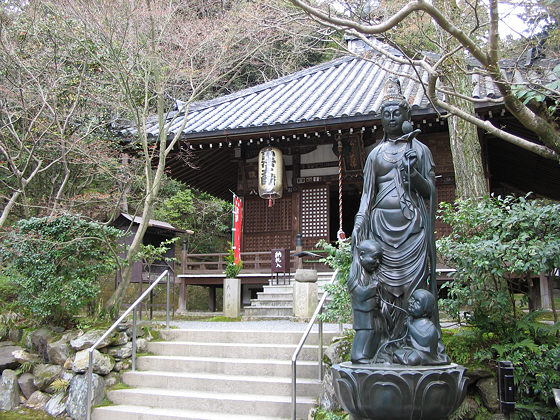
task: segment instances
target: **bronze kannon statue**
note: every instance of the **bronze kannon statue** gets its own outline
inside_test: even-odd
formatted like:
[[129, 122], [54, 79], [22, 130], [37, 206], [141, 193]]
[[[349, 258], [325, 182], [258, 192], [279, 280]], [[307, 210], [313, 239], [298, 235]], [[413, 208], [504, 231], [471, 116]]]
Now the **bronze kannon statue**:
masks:
[[[436, 205], [434, 163], [430, 150], [415, 137], [421, 130], [412, 130], [410, 107], [402, 94], [398, 79], [390, 78], [386, 84], [381, 111], [381, 120], [384, 132], [383, 140], [370, 152], [365, 165], [363, 191], [352, 234], [352, 263], [347, 286], [351, 294], [356, 334], [352, 348], [351, 359], [353, 363], [392, 363], [414, 365], [441, 365], [449, 362], [442, 345], [436, 300], [434, 225]], [[419, 302], [423, 308], [416, 308]]]

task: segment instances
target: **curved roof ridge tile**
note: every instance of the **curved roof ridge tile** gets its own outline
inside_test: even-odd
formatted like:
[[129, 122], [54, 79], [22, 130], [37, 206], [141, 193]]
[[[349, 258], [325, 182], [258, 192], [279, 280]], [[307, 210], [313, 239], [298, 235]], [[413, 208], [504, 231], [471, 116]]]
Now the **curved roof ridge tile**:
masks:
[[[334, 104], [340, 97], [344, 92], [344, 91], [352, 81], [352, 79], [350, 76], [355, 70], [353, 65], [347, 65], [341, 68], [332, 90], [332, 94], [323, 102], [321, 107], [317, 110], [316, 114], [318, 118], [323, 118], [329, 114]], [[356, 64], [355, 60], [352, 64]]]
[[344, 89], [338, 101], [336, 101], [331, 109], [331, 113], [335, 115], [348, 116], [354, 114], [352, 105], [355, 96], [360, 96], [363, 89], [363, 82], [369, 69], [368, 62], [364, 60], [359, 60], [355, 69], [349, 76], [350, 82], [345, 90]]
[[[300, 120], [305, 121], [306, 120], [305, 116], [312, 114], [321, 106], [321, 102], [319, 100], [320, 96], [324, 93], [325, 86], [328, 86], [336, 77], [338, 73], [338, 67], [332, 67], [322, 72], [321, 76], [318, 77], [317, 84], [315, 84], [316, 88], [311, 93], [302, 105], [292, 117], [296, 121]], [[303, 105], [308, 103], [310, 104], [309, 109]]]
[[190, 111], [197, 111], [204, 108], [213, 107], [219, 104], [233, 100], [241, 96], [244, 96], [253, 93], [258, 93], [266, 89], [282, 84], [287, 83], [291, 81], [330, 67], [335, 67], [348, 61], [354, 58], [353, 56], [346, 55], [324, 63], [305, 69], [299, 71], [267, 82], [226, 95], [205, 101], [191, 103]]

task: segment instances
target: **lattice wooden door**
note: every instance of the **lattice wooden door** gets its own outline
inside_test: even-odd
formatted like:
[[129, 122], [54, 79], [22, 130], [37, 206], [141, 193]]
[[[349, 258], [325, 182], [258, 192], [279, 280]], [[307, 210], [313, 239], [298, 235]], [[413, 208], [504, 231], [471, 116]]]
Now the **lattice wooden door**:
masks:
[[319, 239], [329, 240], [329, 191], [327, 186], [319, 187], [304, 189], [302, 190], [301, 205], [301, 229], [303, 244], [304, 248], [309, 248], [314, 246]]
[[292, 231], [292, 203], [291, 194], [285, 194], [283, 198], [275, 200], [273, 207], [268, 207], [268, 201], [260, 198], [245, 198], [244, 203], [244, 218], [243, 241], [242, 252], [254, 252], [267, 251], [278, 248], [293, 248], [291, 243], [296, 241]]

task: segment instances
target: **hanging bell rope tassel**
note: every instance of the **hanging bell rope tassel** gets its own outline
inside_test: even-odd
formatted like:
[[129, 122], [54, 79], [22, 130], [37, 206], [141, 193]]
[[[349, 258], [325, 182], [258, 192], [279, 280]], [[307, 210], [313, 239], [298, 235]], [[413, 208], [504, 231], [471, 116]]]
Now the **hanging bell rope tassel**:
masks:
[[270, 199], [268, 201], [268, 207], [272, 207], [273, 205], [273, 201], [274, 200]]
[[339, 229], [337, 233], [337, 237], [340, 242], [346, 239], [346, 237], [342, 227], [343, 223], [342, 202], [343, 204], [342, 185], [342, 153], [343, 149], [342, 142], [339, 138], [338, 143], [338, 164], [339, 168], [338, 175], [338, 182], [339, 204]]
[[345, 232], [341, 229], [339, 229], [337, 233], [337, 237], [339, 241], [344, 241], [346, 239]]

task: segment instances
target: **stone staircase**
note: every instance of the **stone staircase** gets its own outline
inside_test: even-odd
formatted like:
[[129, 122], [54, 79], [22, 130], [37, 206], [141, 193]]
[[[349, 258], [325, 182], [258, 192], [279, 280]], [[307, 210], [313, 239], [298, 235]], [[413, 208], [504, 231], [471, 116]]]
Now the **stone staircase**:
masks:
[[257, 292], [257, 299], [251, 299], [251, 305], [244, 308], [244, 312], [242, 318], [244, 320], [291, 319], [293, 315], [293, 287], [290, 283], [289, 285], [267, 285], [263, 286], [263, 292]]
[[[180, 420], [240, 420], [291, 419], [291, 357], [302, 335], [302, 331], [202, 330], [171, 329], [160, 332], [165, 341], [148, 343], [148, 352], [155, 354], [137, 358], [137, 370], [123, 373], [123, 382], [132, 388], [107, 391], [107, 396], [115, 405], [94, 408], [93, 420]], [[300, 354], [297, 365], [297, 418], [306, 419], [320, 392], [320, 382], [318, 378], [318, 333], [312, 332]], [[324, 332], [324, 343], [330, 342], [335, 332]]]
[[[293, 289], [292, 282], [294, 281], [292, 276], [289, 284], [283, 285], [265, 285], [262, 292], [257, 292], [257, 299], [251, 299], [251, 305], [244, 308], [242, 319], [247, 321], [254, 320], [281, 319], [292, 319], [293, 315]], [[332, 272], [318, 272], [318, 282], [319, 289], [318, 298], [320, 299], [323, 291], [322, 286], [330, 280], [332, 276]]]

